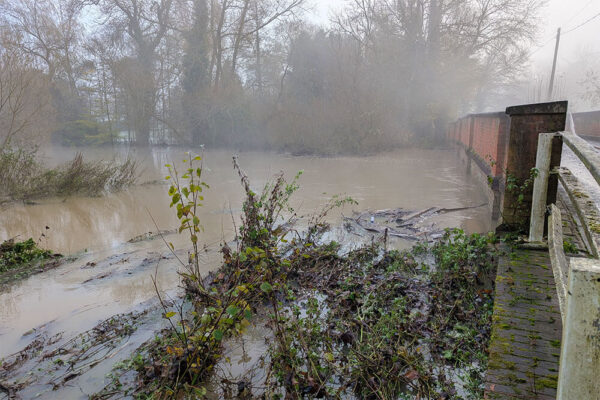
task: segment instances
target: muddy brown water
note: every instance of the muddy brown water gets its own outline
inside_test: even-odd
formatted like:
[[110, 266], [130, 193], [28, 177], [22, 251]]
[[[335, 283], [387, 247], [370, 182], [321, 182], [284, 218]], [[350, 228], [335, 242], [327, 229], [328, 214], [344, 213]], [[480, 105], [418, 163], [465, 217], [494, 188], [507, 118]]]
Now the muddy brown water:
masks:
[[[178, 285], [178, 264], [160, 238], [128, 244], [129, 239], [156, 229], [172, 230], [178, 225], [173, 210], [169, 208], [168, 186], [162, 183], [167, 172], [164, 164], [184, 159], [184, 148], [161, 148], [146, 152], [130, 152], [142, 165], [141, 184], [124, 191], [94, 198], [77, 197], [42, 200], [30, 205], [16, 204], [3, 205], [0, 211], [0, 240], [16, 237], [37, 239], [47, 226], [51, 228], [41, 242], [43, 246], [65, 254], [74, 254], [78, 258], [54, 270], [39, 274], [0, 290], [0, 359], [25, 347], [36, 337], [64, 332], [66, 339], [91, 328], [101, 320], [139, 308], [155, 297], [151, 276], [156, 272], [161, 290], [173, 295]], [[310, 214], [334, 194], [347, 194], [360, 204], [331, 214], [328, 219], [335, 224], [341, 223], [341, 213], [348, 216], [354, 210], [397, 208], [421, 210], [431, 207], [459, 208], [479, 205], [488, 201], [482, 182], [470, 174], [456, 155], [456, 150], [433, 150], [405, 149], [377, 156], [361, 157], [299, 157], [263, 152], [244, 152], [239, 155], [240, 163], [258, 190], [273, 174], [282, 171], [291, 179], [301, 169], [300, 189], [291, 202], [299, 215]], [[203, 262], [207, 271], [218, 266], [218, 244], [233, 237], [232, 215], [238, 218], [243, 198], [239, 178], [232, 168], [231, 151], [204, 151], [205, 180], [209, 185], [201, 215], [204, 231], [201, 240], [209, 248]], [[491, 229], [490, 211], [486, 206], [437, 216], [430, 221], [441, 227], [460, 227], [469, 232], [485, 232]], [[84, 149], [84, 156], [93, 159], [124, 159], [128, 149]], [[73, 156], [75, 149], [51, 148], [46, 151], [46, 161], [51, 164]], [[187, 247], [185, 237], [170, 233], [166, 239], [173, 243], [184, 259]], [[396, 247], [409, 247], [411, 243], [397, 240]], [[340, 239], [351, 242], [357, 238], [351, 235]]]

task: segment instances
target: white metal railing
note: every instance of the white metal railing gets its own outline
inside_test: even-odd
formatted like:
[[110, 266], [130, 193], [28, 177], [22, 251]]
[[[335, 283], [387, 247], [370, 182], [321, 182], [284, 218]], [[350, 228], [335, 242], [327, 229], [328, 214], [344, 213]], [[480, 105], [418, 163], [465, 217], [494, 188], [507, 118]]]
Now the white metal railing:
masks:
[[[600, 259], [593, 258], [566, 257], [563, 248], [562, 221], [560, 211], [556, 205], [551, 205], [548, 223], [548, 244], [563, 323], [557, 399], [562, 400], [587, 399], [600, 399], [600, 392], [598, 388], [598, 371], [600, 371]], [[571, 132], [539, 134], [536, 166], [538, 173], [534, 181], [529, 242], [539, 242], [543, 240], [545, 218], [547, 207], [548, 180], [550, 173], [550, 162], [554, 137], [561, 136], [563, 141], [584, 164], [600, 186], [600, 155], [588, 142]]]

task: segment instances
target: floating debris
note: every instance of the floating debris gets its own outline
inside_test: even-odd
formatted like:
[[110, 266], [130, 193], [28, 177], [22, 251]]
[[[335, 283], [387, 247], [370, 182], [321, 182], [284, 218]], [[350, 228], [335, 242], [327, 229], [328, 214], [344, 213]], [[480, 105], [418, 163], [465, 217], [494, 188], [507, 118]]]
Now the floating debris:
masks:
[[[487, 205], [486, 203], [477, 206], [454, 208], [446, 208], [432, 207], [418, 211], [411, 211], [400, 208], [392, 209], [386, 209], [375, 211], [368, 210], [361, 213], [355, 213], [355, 217], [343, 217], [348, 222], [353, 223], [364, 231], [386, 235], [408, 240], [415, 241], [425, 238], [430, 240], [440, 238], [443, 234], [443, 230], [438, 228], [433, 224], [428, 227], [422, 226], [423, 222], [429, 218], [442, 214], [461, 211], [483, 207]], [[351, 225], [346, 224], [346, 229], [355, 233], [360, 234], [353, 230]]]

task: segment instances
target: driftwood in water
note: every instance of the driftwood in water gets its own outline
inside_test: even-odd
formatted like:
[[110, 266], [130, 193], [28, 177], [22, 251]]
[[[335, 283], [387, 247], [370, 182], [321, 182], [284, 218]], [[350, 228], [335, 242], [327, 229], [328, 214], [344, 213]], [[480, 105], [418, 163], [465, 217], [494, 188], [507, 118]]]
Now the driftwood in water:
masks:
[[[418, 240], [423, 236], [431, 236], [440, 235], [443, 231], [436, 229], [433, 224], [428, 228], [415, 225], [428, 218], [436, 215], [467, 210], [485, 206], [486, 204], [472, 207], [448, 208], [430, 207], [420, 211], [412, 212], [400, 208], [394, 209], [387, 209], [375, 211], [366, 211], [359, 214], [353, 218], [349, 217], [344, 217], [345, 220], [353, 222], [365, 231], [382, 234], [387, 233], [387, 235], [409, 240]], [[388, 225], [393, 223], [397, 224], [394, 228]], [[376, 222], [383, 220], [382, 223]]]

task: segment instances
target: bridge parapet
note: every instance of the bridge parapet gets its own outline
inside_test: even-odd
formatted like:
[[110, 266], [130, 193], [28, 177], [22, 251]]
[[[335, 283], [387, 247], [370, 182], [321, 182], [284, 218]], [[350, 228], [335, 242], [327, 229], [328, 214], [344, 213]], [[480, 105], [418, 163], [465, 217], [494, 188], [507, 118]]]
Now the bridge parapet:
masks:
[[[555, 330], [561, 340], [549, 340], [550, 346], [560, 345], [560, 357], [557, 394], [557, 399], [600, 399], [600, 383], [597, 378], [600, 364], [600, 211], [573, 174], [560, 166], [563, 142], [569, 147], [588, 169], [600, 186], [600, 154], [588, 142], [566, 130], [567, 102], [549, 103], [510, 107], [504, 113], [472, 114], [460, 119], [449, 127], [448, 137], [463, 146], [485, 173], [493, 178], [495, 193], [499, 193], [503, 221], [507, 228], [525, 228], [529, 235], [529, 245], [539, 249], [548, 248], [549, 254], [541, 253], [549, 262], [517, 262], [523, 271], [516, 271], [512, 261], [500, 263], [508, 274], [515, 275], [514, 283], [521, 272], [542, 280], [521, 295], [527, 300], [535, 299], [547, 273], [546, 265], [552, 268], [554, 300], [560, 311], [545, 310], [549, 313], [556, 312], [560, 329]], [[505, 322], [502, 327], [495, 326], [496, 332], [503, 333], [501, 328], [521, 324], [518, 313], [523, 305], [516, 301], [505, 302], [504, 307], [510, 307], [511, 312], [501, 310], [503, 291], [520, 289], [516, 283], [510, 288], [495, 287], [498, 305], [493, 317]], [[590, 257], [567, 257], [564, 250], [563, 227], [572, 233], [574, 220], [579, 237]], [[486, 393], [492, 395], [498, 392], [509, 393], [512, 389], [502, 386], [503, 380], [497, 377], [510, 378], [513, 374], [508, 366], [502, 373], [491, 371]], [[505, 190], [503, 181], [507, 176], [518, 182], [523, 182], [531, 176], [535, 177], [533, 186], [525, 187], [526, 191], [515, 193]], [[502, 361], [511, 362], [510, 357], [516, 357], [521, 349], [512, 349], [507, 353], [504, 348], [489, 351]], [[544, 314], [543, 308], [538, 309], [528, 308], [533, 312], [531, 329], [549, 329], [540, 326], [539, 316]], [[518, 377], [525, 388], [532, 382], [536, 390], [536, 369], [532, 377], [526, 374]], [[559, 181], [568, 196], [561, 196], [561, 208], [556, 206]], [[539, 346], [526, 350], [533, 354], [541, 354]], [[581, 123], [575, 114], [573, 123], [579, 128]], [[554, 393], [549, 389], [546, 394], [554, 398]], [[544, 239], [547, 231], [547, 248]], [[564, 226], [563, 215], [567, 217]]]
[[591, 111], [587, 112], [573, 113], [572, 115], [574, 124], [576, 128], [578, 135], [590, 138], [596, 139], [600, 139], [600, 111]]

